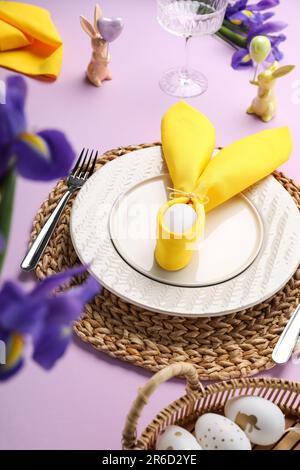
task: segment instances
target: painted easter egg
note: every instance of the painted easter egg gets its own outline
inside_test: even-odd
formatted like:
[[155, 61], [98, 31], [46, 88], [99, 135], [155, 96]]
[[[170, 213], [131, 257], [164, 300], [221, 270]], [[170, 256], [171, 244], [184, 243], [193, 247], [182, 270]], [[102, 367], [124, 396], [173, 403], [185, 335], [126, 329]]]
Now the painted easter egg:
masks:
[[283, 435], [285, 428], [285, 418], [280, 408], [270, 401], [261, 397], [249, 396], [231, 398], [225, 405], [225, 416], [235, 422], [246, 434], [252, 443], [262, 445], [270, 445], [276, 442]]
[[250, 43], [250, 55], [253, 60], [258, 64], [262, 63], [268, 56], [271, 50], [271, 43], [269, 39], [265, 36], [260, 35], [253, 38]]
[[251, 445], [249, 440], [245, 433], [232, 421], [223, 416], [213, 413], [208, 413], [199, 417], [195, 426], [195, 432], [197, 440], [203, 449], [204, 450], [251, 450]]
[[191, 205], [180, 203], [171, 206], [167, 209], [164, 215], [164, 224], [167, 229], [172, 232], [177, 233], [183, 233], [192, 228], [197, 218], [196, 212]]
[[156, 447], [157, 450], [202, 450], [200, 445], [192, 434], [183, 428], [179, 426], [172, 425], [167, 427], [164, 432], [160, 434], [157, 440]]

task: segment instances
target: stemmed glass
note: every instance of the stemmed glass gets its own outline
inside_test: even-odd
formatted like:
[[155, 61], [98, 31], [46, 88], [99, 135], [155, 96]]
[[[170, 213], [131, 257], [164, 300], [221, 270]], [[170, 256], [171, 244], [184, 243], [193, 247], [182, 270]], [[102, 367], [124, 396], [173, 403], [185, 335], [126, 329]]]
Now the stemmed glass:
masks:
[[188, 68], [188, 51], [190, 40], [193, 36], [202, 36], [216, 33], [222, 25], [228, 1], [229, 0], [157, 0], [157, 18], [160, 25], [166, 30], [171, 33], [185, 38], [185, 63], [183, 67], [179, 68], [174, 68], [166, 72], [160, 80], [160, 86], [163, 91], [170, 95], [183, 98], [197, 96], [201, 94], [207, 90], [207, 78], [201, 72]]

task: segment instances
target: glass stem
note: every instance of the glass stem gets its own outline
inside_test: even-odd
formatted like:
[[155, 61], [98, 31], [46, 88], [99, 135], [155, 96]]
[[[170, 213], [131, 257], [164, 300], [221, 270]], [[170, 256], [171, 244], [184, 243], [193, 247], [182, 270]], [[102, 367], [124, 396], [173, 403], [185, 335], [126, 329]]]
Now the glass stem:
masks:
[[184, 77], [188, 77], [189, 56], [189, 46], [191, 41], [191, 36], [186, 36], [185, 39], [185, 49], [184, 53], [185, 55], [185, 59], [184, 66], [182, 70], [182, 73]]

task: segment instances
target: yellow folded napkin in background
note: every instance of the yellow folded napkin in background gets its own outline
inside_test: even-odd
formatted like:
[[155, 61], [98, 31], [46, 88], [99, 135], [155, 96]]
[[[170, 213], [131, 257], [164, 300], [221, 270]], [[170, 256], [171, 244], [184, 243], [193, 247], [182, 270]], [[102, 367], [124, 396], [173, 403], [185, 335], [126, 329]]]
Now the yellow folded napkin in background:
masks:
[[61, 68], [63, 53], [63, 45], [60, 37], [54, 26], [48, 11], [37, 6], [16, 2], [0, 1], [0, 66], [6, 67], [25, 74], [53, 79], [56, 79], [59, 74]]
[[[204, 115], [184, 102], [180, 102], [169, 108], [162, 121], [162, 144], [163, 152], [170, 174], [175, 192], [179, 190], [190, 193], [195, 207], [195, 196], [198, 196], [198, 205], [206, 200], [205, 209], [206, 213], [270, 174], [279, 166], [289, 159], [292, 148], [292, 141], [289, 128], [285, 127], [260, 132], [242, 139], [221, 150], [215, 157], [211, 159], [214, 148], [215, 135], [213, 126]], [[187, 244], [188, 240], [184, 232], [181, 237], [165, 230], [163, 221], [164, 215], [170, 204], [170, 200], [159, 211], [157, 220], [158, 230], [158, 238], [155, 251], [155, 259], [161, 267], [168, 270], [174, 270], [181, 269], [189, 263], [193, 249], [191, 243]], [[204, 221], [193, 225], [194, 237], [188, 236], [193, 240], [194, 246], [203, 229]], [[170, 261], [171, 254], [174, 250], [174, 237], [176, 241], [177, 254], [175, 263]]]

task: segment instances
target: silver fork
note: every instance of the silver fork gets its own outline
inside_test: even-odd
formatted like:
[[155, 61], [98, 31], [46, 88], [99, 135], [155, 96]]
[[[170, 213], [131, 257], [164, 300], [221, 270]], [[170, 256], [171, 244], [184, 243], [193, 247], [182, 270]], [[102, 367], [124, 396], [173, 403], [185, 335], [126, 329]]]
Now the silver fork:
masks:
[[94, 171], [98, 154], [98, 150], [93, 157], [94, 151], [89, 152], [89, 149], [83, 149], [78, 159], [67, 180], [68, 189], [62, 197], [54, 211], [49, 218], [34, 241], [32, 245], [21, 263], [21, 268], [26, 271], [31, 271], [36, 267], [48, 243], [60, 217], [70, 197], [76, 190], [81, 188]]

